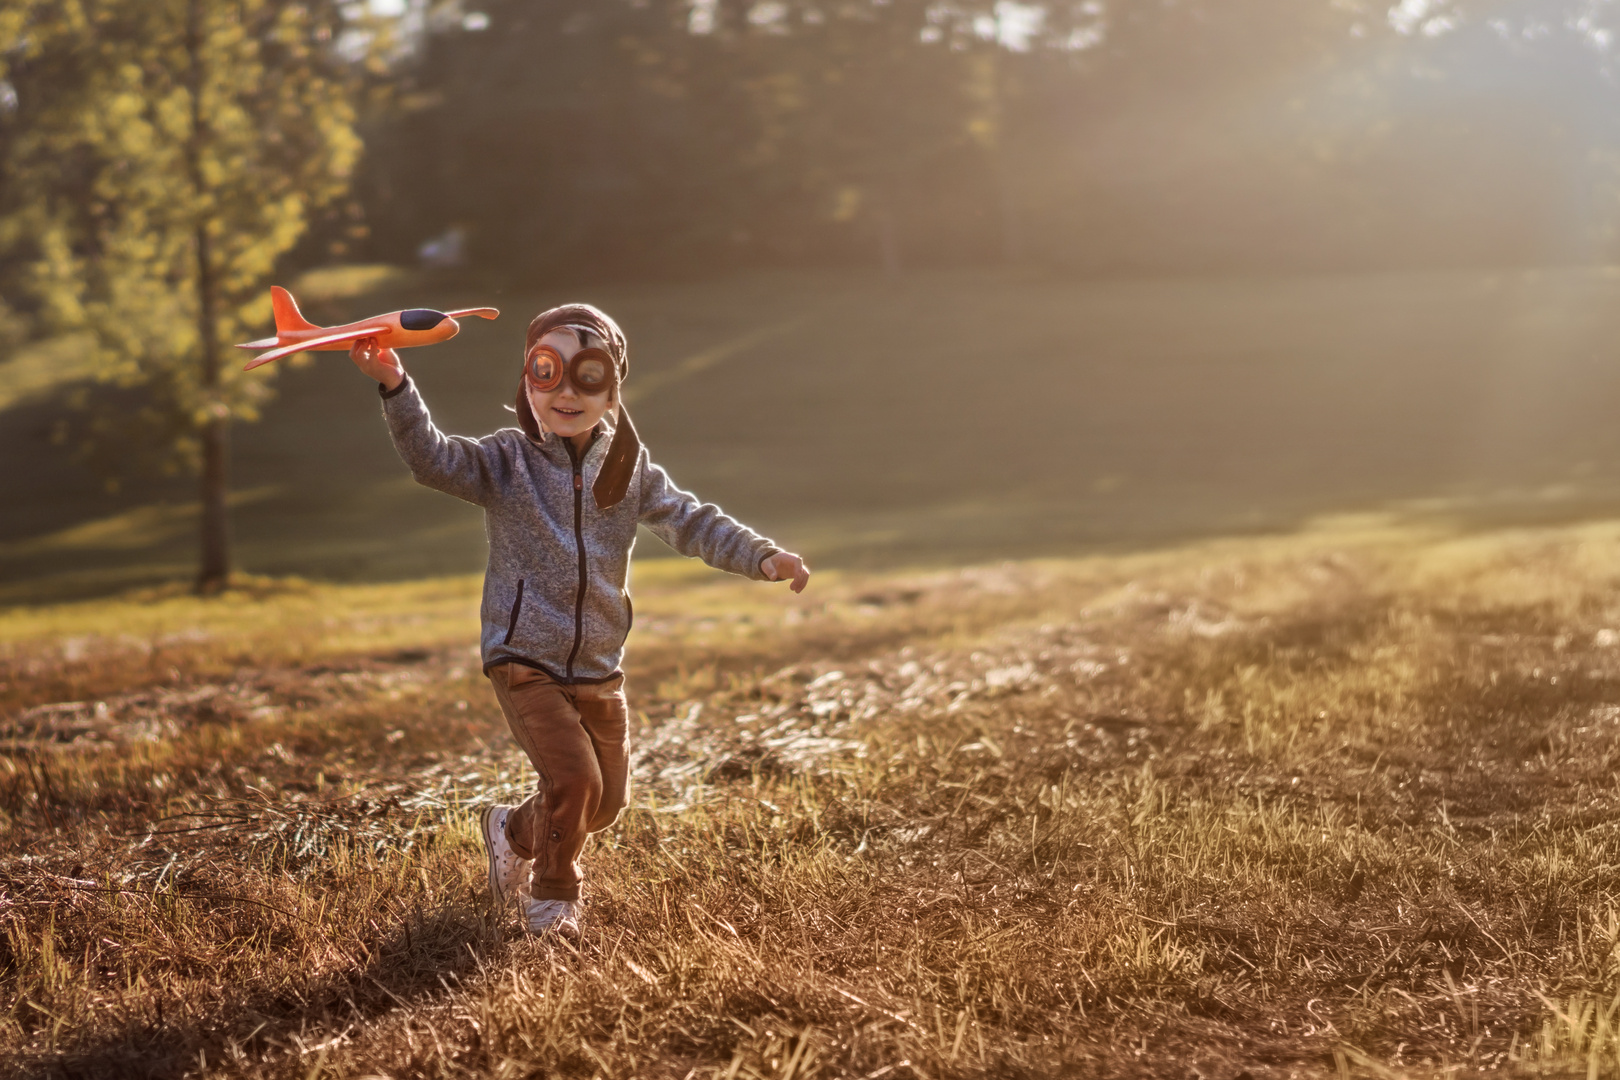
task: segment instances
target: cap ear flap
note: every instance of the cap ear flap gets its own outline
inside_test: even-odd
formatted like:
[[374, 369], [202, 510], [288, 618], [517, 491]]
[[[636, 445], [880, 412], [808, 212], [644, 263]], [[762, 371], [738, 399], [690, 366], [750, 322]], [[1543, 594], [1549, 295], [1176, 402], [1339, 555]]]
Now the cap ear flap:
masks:
[[529, 403], [525, 378], [520, 378], [514, 403], [514, 409], [520, 427], [528, 437], [536, 441], [543, 441], [543, 433]]
[[594, 499], [599, 509], [606, 510], [616, 505], [624, 499], [639, 459], [641, 443], [627, 410], [620, 403], [616, 410], [618, 421], [604, 461], [592, 488]]

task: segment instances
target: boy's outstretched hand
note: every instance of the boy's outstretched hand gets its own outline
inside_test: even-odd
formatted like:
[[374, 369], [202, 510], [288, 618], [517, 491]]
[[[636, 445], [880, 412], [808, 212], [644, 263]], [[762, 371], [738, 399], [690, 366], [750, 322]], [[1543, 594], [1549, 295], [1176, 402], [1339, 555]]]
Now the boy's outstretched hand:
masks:
[[405, 377], [402, 366], [395, 351], [391, 349], [379, 349], [375, 338], [360, 338], [351, 344], [350, 353], [351, 359], [361, 371], [381, 384], [390, 391], [398, 387]]
[[761, 561], [760, 568], [768, 580], [776, 581], [792, 579], [791, 588], [794, 593], [801, 593], [809, 582], [810, 570], [799, 555], [788, 552], [779, 552]]

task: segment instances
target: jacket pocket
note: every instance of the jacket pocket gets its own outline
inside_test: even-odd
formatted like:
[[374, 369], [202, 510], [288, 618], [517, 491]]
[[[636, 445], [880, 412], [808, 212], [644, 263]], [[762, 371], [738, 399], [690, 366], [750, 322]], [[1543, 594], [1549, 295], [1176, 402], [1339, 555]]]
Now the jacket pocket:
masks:
[[515, 598], [510, 613], [508, 628], [502, 644], [509, 644], [515, 632], [521, 609], [525, 583], [524, 579], [518, 579]]

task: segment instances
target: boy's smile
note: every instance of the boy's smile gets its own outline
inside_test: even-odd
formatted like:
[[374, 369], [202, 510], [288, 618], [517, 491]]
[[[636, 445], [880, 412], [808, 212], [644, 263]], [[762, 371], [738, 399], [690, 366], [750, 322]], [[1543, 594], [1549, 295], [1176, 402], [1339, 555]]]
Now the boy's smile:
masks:
[[[578, 449], [583, 449], [589, 435], [611, 406], [608, 393], [581, 394], [569, 379], [564, 379], [554, 390], [540, 391], [526, 378], [525, 385], [531, 409], [545, 429], [561, 437], [572, 439]], [[585, 346], [572, 329], [560, 328], [548, 332], [536, 344], [549, 346], [558, 353], [565, 365]]]

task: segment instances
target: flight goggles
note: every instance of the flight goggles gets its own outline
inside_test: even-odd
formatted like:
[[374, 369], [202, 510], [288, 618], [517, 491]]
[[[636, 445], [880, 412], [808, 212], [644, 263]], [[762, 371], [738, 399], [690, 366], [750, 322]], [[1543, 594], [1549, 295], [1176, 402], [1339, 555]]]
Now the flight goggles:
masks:
[[[557, 389], [566, 378], [580, 394], [589, 396], [613, 391], [618, 385], [618, 369], [610, 354], [604, 348], [584, 347], [566, 362], [556, 348], [538, 343], [529, 350], [525, 365], [525, 374], [532, 387], [541, 392], [549, 392]], [[584, 333], [570, 326], [583, 343], [586, 339]]]

